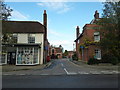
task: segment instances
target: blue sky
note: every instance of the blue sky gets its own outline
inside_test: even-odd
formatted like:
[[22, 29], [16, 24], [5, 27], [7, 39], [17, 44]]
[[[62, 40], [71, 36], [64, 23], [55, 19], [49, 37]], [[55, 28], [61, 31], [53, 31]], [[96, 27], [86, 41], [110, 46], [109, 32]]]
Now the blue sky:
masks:
[[43, 11], [45, 10], [47, 11], [48, 19], [48, 39], [51, 45], [53, 45], [57, 46], [62, 45], [65, 51], [66, 50], [73, 50], [73, 44], [76, 37], [76, 26], [79, 26], [80, 28], [80, 32], [82, 32], [82, 29], [85, 24], [90, 23], [90, 22], [94, 17], [94, 13], [97, 9], [100, 14], [101, 17], [103, 5], [101, 2], [7, 2], [5, 3], [13, 9], [12, 16], [10, 20], [27, 21], [38, 21], [42, 23], [43, 21]]

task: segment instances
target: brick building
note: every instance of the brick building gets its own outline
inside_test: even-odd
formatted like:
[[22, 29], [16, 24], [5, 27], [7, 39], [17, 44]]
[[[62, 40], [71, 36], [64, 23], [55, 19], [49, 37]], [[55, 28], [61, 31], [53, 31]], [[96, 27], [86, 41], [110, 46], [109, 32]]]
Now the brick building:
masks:
[[58, 47], [52, 46], [52, 44], [49, 51], [51, 52], [49, 52], [51, 57], [51, 59], [58, 59], [56, 58], [61, 59], [62, 58], [63, 52], [63, 47], [61, 45]]
[[79, 60], [82, 60], [86, 62], [91, 58], [95, 58], [99, 60], [100, 60], [102, 55], [101, 56], [102, 52], [100, 48], [100, 47], [97, 46], [97, 42], [98, 44], [101, 38], [100, 33], [99, 29], [100, 31], [100, 26], [95, 23], [101, 19], [100, 17], [99, 19], [99, 13], [96, 11], [95, 10], [94, 19], [89, 23], [91, 24], [86, 24], [83, 28], [83, 29], [82, 33], [79, 33], [80, 28], [78, 27], [80, 26], [77, 26], [76, 31], [76, 38], [75, 42], [76, 44], [76, 53], [78, 57]]
[[74, 51], [68, 51], [68, 58], [72, 58], [73, 54], [74, 56]]

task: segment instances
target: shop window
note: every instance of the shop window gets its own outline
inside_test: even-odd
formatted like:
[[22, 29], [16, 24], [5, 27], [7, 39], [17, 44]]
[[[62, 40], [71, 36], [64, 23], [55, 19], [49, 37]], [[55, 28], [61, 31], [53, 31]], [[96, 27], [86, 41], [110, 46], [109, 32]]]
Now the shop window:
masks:
[[34, 62], [32, 63], [38, 63], [38, 48], [34, 48]]
[[29, 64], [27, 65], [32, 64], [37, 64], [38, 62], [38, 48], [30, 47], [23, 48], [25, 47], [21, 48], [18, 48], [17, 51], [17, 65], [21, 64], [19, 65], [24, 64], [22, 65], [27, 64]]
[[7, 53], [2, 53], [1, 62], [0, 63], [3, 64], [7, 64]]
[[33, 34], [29, 34], [28, 37], [28, 43], [35, 43], [35, 35]]
[[94, 35], [94, 41], [100, 41], [100, 36], [99, 32], [95, 32]]
[[101, 50], [97, 49], [95, 49], [95, 58], [100, 60], [101, 58]]

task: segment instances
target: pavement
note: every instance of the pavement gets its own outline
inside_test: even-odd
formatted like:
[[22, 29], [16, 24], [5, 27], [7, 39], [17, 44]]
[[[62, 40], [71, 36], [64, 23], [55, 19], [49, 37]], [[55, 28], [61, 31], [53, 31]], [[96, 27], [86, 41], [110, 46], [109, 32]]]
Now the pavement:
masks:
[[88, 68], [92, 68], [96, 70], [115, 70], [119, 71], [120, 70], [119, 67], [120, 65], [113, 65], [109, 63], [103, 63], [92, 65], [88, 65], [87, 63], [80, 60], [79, 61], [71, 60], [70, 61], [79, 66], [82, 66]]
[[45, 64], [40, 65], [28, 66], [29, 65], [25, 66], [21, 66], [11, 65], [4, 65], [0, 66], [0, 71], [3, 72], [9, 72], [16, 71], [29, 70], [35, 70], [39, 69], [39, 70], [50, 66], [52, 62], [51, 60], [50, 62], [49, 62]]

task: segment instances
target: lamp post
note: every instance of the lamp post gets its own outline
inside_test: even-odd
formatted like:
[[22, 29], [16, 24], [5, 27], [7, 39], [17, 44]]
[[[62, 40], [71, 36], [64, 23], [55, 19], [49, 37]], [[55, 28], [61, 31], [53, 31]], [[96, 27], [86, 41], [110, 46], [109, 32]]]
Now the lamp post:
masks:
[[73, 44], [73, 52], [74, 50], [74, 42]]

